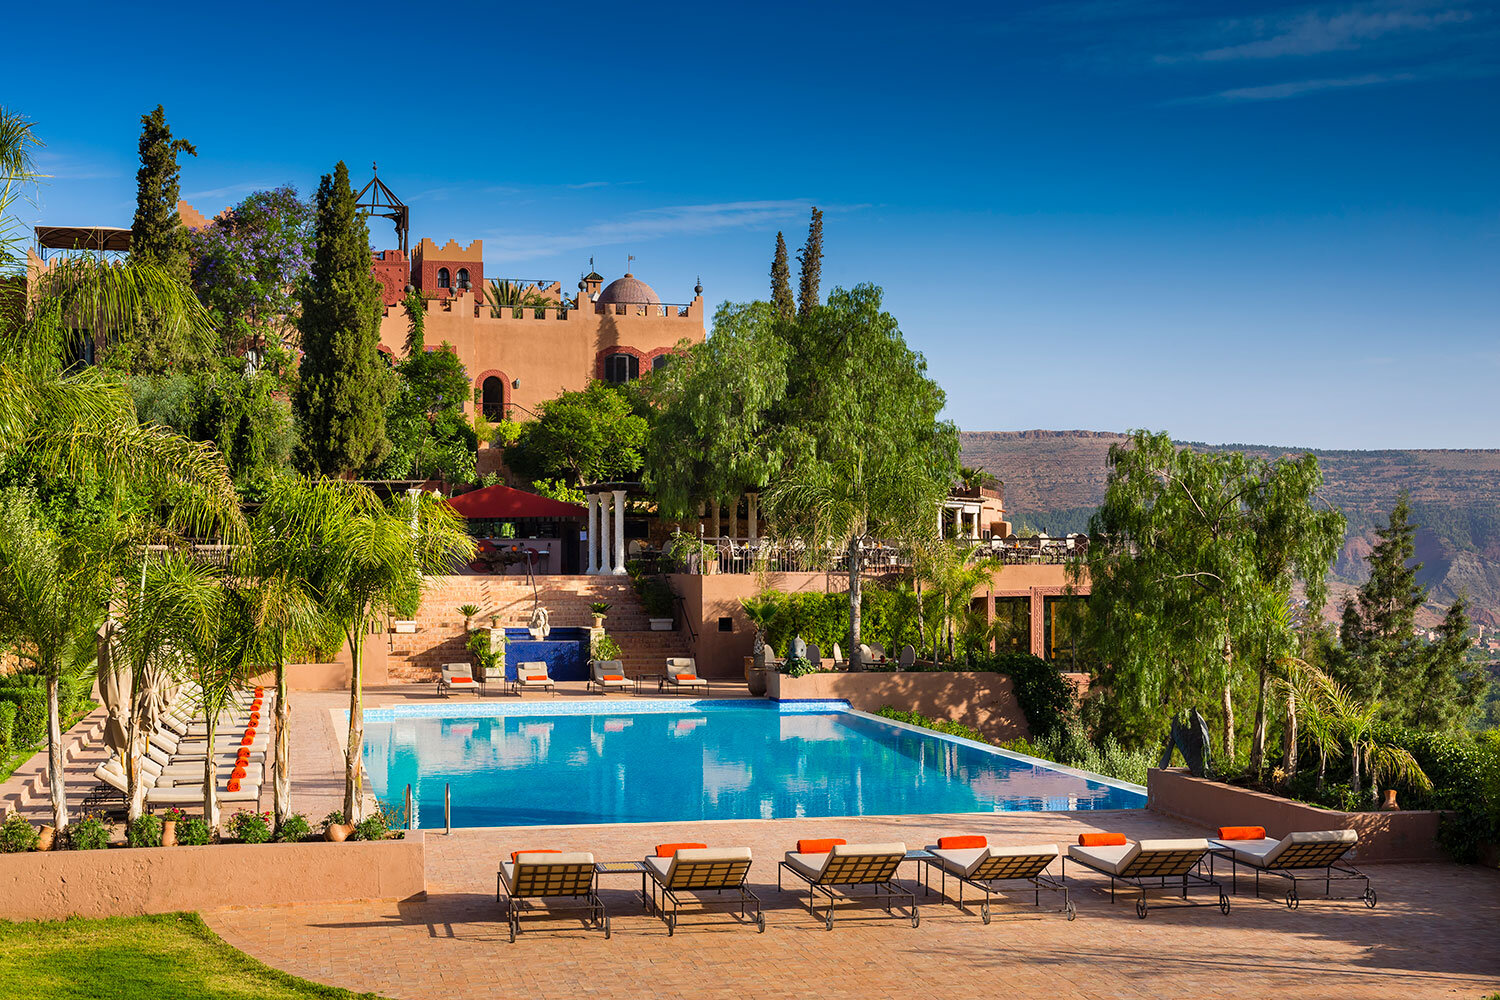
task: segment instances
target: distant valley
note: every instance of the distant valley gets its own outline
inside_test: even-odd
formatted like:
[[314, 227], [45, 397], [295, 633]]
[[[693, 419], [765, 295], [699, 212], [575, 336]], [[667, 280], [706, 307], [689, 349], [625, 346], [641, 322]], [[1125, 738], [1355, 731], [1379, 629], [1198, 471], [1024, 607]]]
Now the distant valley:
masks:
[[[1383, 521], [1402, 488], [1408, 491], [1418, 525], [1417, 557], [1423, 564], [1420, 581], [1432, 589], [1425, 619], [1431, 624], [1461, 591], [1469, 596], [1472, 620], [1500, 628], [1500, 449], [1347, 451], [1244, 444], [1212, 446], [1194, 442], [1179, 442], [1203, 450], [1236, 450], [1269, 458], [1311, 451], [1317, 456], [1325, 477], [1324, 496], [1349, 518], [1349, 534], [1333, 569], [1334, 599], [1365, 578], [1365, 557], [1376, 540], [1375, 525]], [[1033, 430], [1014, 432], [963, 432], [961, 438], [963, 465], [982, 467], [1004, 482], [1007, 514], [1014, 524], [1057, 534], [1086, 530], [1088, 518], [1103, 498], [1109, 446], [1126, 438], [1115, 432]]]

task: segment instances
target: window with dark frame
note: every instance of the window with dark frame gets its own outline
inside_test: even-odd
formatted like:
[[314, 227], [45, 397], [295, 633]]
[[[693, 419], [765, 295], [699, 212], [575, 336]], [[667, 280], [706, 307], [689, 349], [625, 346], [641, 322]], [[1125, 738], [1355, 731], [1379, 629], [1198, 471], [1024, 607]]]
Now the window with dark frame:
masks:
[[632, 354], [616, 353], [606, 357], [604, 363], [604, 379], [613, 384], [621, 385], [639, 378], [639, 359]]

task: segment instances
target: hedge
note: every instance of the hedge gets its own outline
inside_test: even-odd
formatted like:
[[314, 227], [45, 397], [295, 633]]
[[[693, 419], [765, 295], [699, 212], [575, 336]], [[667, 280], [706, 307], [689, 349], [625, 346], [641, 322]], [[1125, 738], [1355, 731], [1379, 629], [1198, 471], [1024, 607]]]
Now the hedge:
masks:
[[1409, 751], [1433, 784], [1430, 793], [1408, 786], [1398, 786], [1401, 804], [1407, 808], [1426, 808], [1446, 811], [1439, 829], [1439, 842], [1459, 862], [1474, 863], [1484, 845], [1500, 842], [1500, 731], [1492, 731], [1478, 736], [1417, 730], [1379, 723], [1372, 735]]
[[[777, 654], [784, 656], [790, 641], [799, 634], [808, 643], [818, 645], [825, 655], [830, 655], [833, 644], [847, 645], [849, 630], [849, 598], [847, 593], [777, 593], [771, 594], [777, 600], [777, 609], [766, 629], [766, 642]], [[903, 645], [921, 646], [914, 614], [907, 613], [901, 606], [903, 595], [891, 590], [869, 586], [862, 592], [861, 608], [862, 641], [880, 643], [893, 657]], [[844, 649], [846, 659], [852, 651]]]
[[0, 700], [0, 758], [7, 756], [15, 742], [15, 722], [17, 711], [17, 707], [13, 702]]
[[0, 703], [11, 705], [13, 714], [11, 747], [27, 747], [36, 745], [47, 737], [47, 702], [45, 689], [26, 687], [0, 687]]

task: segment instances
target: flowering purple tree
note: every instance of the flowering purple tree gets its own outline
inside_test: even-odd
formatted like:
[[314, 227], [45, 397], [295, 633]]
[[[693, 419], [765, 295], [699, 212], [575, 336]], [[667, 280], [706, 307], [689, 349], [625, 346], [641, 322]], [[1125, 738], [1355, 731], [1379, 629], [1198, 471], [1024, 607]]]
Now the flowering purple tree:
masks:
[[190, 234], [191, 279], [194, 289], [215, 320], [224, 354], [242, 356], [255, 352], [256, 364], [282, 373], [288, 369], [298, 307], [298, 288], [307, 279], [313, 247], [312, 209], [290, 185], [267, 191], [255, 192], [238, 205], [220, 214], [210, 225]]

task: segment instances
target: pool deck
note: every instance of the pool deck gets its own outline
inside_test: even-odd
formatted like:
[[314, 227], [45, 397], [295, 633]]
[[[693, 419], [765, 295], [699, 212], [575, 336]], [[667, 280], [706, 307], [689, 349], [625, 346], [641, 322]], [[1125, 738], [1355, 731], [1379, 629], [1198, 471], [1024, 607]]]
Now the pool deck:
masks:
[[[1493, 942], [1500, 919], [1500, 871], [1440, 864], [1371, 866], [1380, 906], [1370, 911], [1357, 901], [1307, 901], [1291, 912], [1274, 897], [1237, 896], [1228, 917], [1212, 906], [1155, 908], [1138, 920], [1129, 896], [1111, 906], [1105, 880], [1068, 869], [1078, 920], [1020, 903], [996, 905], [994, 923], [922, 896], [920, 928], [871, 908], [840, 913], [830, 933], [808, 914], [805, 894], [776, 890], [776, 861], [798, 836], [841, 836], [851, 841], [900, 841], [917, 848], [946, 833], [983, 833], [995, 843], [1069, 842], [1084, 830], [1113, 829], [1135, 838], [1203, 834], [1155, 813], [1129, 812], [981, 814], [474, 830], [427, 833], [427, 900], [252, 908], [208, 912], [206, 919], [228, 942], [270, 965], [318, 981], [395, 998], [465, 997], [942, 998], [968, 997], [1089, 998], [1203, 997], [1479, 998], [1500, 987], [1500, 959]], [[605, 876], [601, 892], [612, 919], [612, 941], [568, 918], [528, 923], [512, 945], [494, 897], [496, 863], [514, 849], [546, 847], [592, 851], [599, 860], [637, 860], [657, 843], [684, 840], [751, 847], [756, 860], [749, 879], [766, 906], [768, 929], [763, 936], [723, 915], [687, 919], [670, 939], [662, 922], [641, 912], [635, 876]], [[917, 865], [908, 863], [900, 875], [914, 880]]]
[[[839, 914], [830, 933], [807, 912], [805, 894], [776, 889], [776, 862], [799, 836], [838, 836], [852, 841], [902, 841], [915, 849], [947, 833], [981, 833], [1000, 844], [1072, 843], [1080, 832], [1104, 829], [1139, 837], [1201, 836], [1206, 832], [1144, 810], [797, 819], [429, 831], [426, 835], [427, 899], [211, 910], [205, 918], [228, 942], [272, 966], [313, 980], [395, 998], [465, 997], [838, 998], [1073, 997], [1094, 998], [1197, 997], [1481, 998], [1500, 988], [1500, 956], [1493, 944], [1500, 923], [1500, 871], [1443, 864], [1370, 866], [1380, 905], [1369, 911], [1359, 901], [1308, 902], [1290, 912], [1274, 897], [1237, 896], [1228, 917], [1213, 907], [1153, 907], [1147, 920], [1137, 920], [1131, 898], [1110, 905], [1106, 880], [1069, 871], [1078, 920], [1023, 905], [997, 906], [993, 924], [923, 896], [920, 928], [870, 909]], [[496, 864], [513, 850], [544, 847], [592, 851], [599, 860], [638, 860], [657, 843], [684, 841], [751, 846], [756, 860], [750, 880], [766, 907], [768, 931], [762, 936], [722, 915], [687, 920], [670, 939], [660, 921], [641, 912], [635, 876], [605, 876], [601, 892], [613, 920], [612, 941], [568, 918], [528, 924], [513, 946], [494, 898]], [[332, 720], [348, 705], [345, 694], [296, 692], [292, 698], [294, 807], [315, 820], [341, 804], [343, 763]], [[366, 706], [440, 702], [429, 687], [368, 690]], [[557, 696], [605, 701], [576, 684]], [[900, 875], [914, 880], [917, 865], [908, 863]]]

